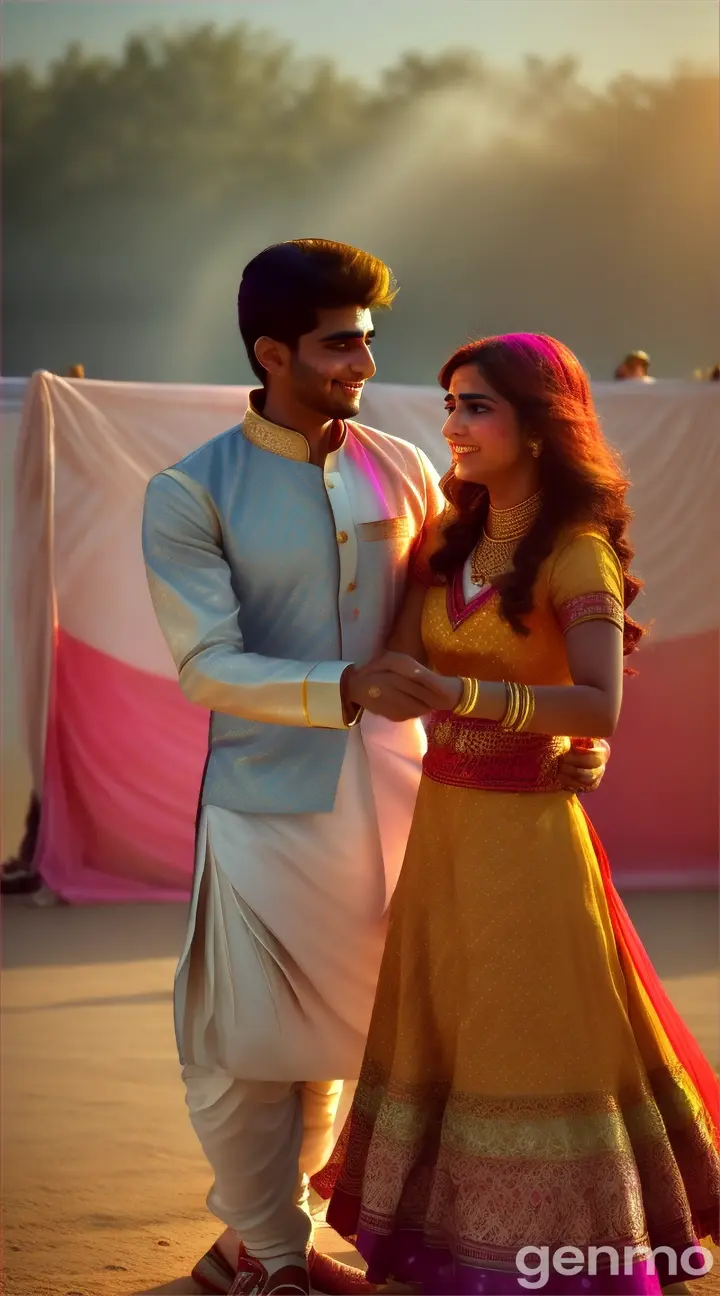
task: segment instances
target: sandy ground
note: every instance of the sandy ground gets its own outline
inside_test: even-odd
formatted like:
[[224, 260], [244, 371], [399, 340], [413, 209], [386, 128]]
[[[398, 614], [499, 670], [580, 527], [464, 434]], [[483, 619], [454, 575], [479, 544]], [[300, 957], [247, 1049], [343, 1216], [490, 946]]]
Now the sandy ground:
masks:
[[[174, 1049], [171, 1016], [171, 983], [184, 925], [184, 908], [173, 906], [38, 909], [15, 901], [6, 906], [3, 1047], [3, 1111], [6, 1296], [138, 1296], [142, 1293], [190, 1293], [196, 1290], [186, 1275], [216, 1233], [215, 1225], [203, 1206], [210, 1178], [185, 1114]], [[630, 896], [627, 905], [670, 994], [716, 1066], [720, 1060], [717, 1013], [717, 902], [712, 895]], [[714, 1273], [692, 1287], [703, 1296], [720, 1296], [720, 1263]], [[347, 1256], [347, 1246], [324, 1227], [320, 1247]]]

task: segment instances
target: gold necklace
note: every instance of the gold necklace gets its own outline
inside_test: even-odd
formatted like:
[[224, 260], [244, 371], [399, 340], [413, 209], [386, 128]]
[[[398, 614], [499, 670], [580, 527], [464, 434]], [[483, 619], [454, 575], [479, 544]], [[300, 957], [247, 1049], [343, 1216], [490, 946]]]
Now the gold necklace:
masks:
[[512, 570], [514, 555], [520, 541], [529, 530], [539, 514], [542, 503], [542, 492], [538, 492], [532, 497], [509, 509], [499, 510], [489, 507], [486, 528], [472, 555], [471, 562], [471, 577], [473, 584], [481, 587], [487, 585], [494, 579]]
[[489, 507], [486, 530], [490, 538], [498, 541], [521, 538], [527, 531], [538, 515], [542, 502], [542, 491], [537, 491], [534, 495], [517, 505], [510, 508], [501, 510]]

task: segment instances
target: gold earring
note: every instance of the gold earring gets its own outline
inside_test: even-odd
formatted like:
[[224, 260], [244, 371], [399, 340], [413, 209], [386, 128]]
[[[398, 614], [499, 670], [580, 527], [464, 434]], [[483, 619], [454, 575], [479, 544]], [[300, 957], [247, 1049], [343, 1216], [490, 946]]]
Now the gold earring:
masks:
[[532, 440], [528, 442], [529, 448], [533, 457], [538, 458], [541, 452], [541, 447], [540, 443], [536, 440]]

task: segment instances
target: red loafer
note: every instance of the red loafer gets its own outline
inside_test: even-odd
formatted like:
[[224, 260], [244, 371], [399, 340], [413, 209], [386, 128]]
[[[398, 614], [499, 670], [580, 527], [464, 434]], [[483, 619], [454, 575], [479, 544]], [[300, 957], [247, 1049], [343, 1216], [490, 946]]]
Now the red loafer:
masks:
[[245, 1252], [240, 1254], [238, 1270], [229, 1289], [228, 1296], [310, 1296], [310, 1287], [307, 1269], [297, 1265], [287, 1265], [269, 1275], [261, 1261]]
[[191, 1277], [197, 1286], [212, 1296], [227, 1296], [238, 1271], [231, 1266], [215, 1243], [196, 1264], [192, 1271]]
[[[313, 1290], [326, 1296], [374, 1296], [381, 1289], [367, 1281], [362, 1271], [317, 1251], [313, 1246], [308, 1253], [308, 1269], [310, 1281]], [[228, 1296], [236, 1275], [216, 1244], [199, 1260], [192, 1273], [193, 1281], [211, 1296]], [[240, 1260], [247, 1254], [243, 1247], [240, 1252]]]

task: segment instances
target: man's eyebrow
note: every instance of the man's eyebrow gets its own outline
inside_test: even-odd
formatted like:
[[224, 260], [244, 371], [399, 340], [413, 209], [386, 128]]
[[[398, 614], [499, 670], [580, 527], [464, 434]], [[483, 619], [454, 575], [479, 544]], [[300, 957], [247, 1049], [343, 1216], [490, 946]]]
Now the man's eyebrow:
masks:
[[369, 340], [375, 338], [375, 329], [371, 329], [366, 331], [357, 329], [355, 330], [347, 330], [335, 332], [320, 339], [321, 342], [345, 341], [347, 340], [364, 339]]

